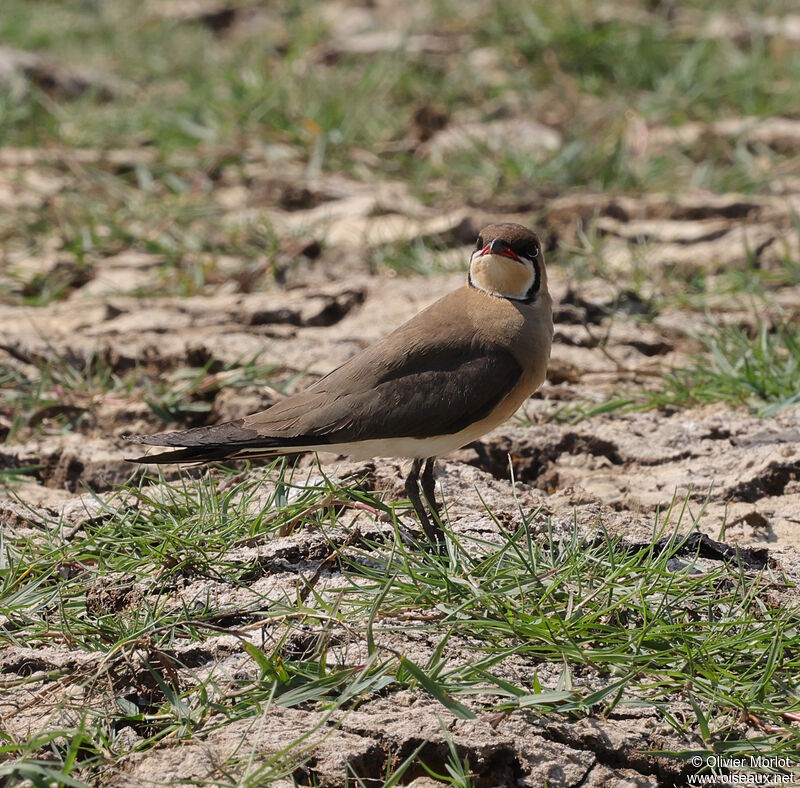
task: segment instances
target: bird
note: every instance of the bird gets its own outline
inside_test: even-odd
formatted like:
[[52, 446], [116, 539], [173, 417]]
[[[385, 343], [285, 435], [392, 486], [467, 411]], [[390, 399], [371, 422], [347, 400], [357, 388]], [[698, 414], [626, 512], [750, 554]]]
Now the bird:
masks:
[[[134, 458], [137, 463], [203, 463], [244, 458], [273, 457], [311, 452], [330, 452], [360, 460], [379, 457], [412, 459], [404, 488], [427, 538], [434, 543], [442, 538], [433, 472], [436, 458], [469, 444], [505, 422], [545, 380], [553, 336], [552, 306], [542, 245], [535, 231], [515, 223], [496, 223], [482, 228], [470, 257], [466, 284], [447, 294], [378, 341], [365, 348], [301, 392], [277, 402], [266, 410], [217, 425], [151, 435], [125, 435], [132, 443], [172, 448], [166, 452]], [[422, 488], [433, 522], [429, 518], [420, 495], [420, 470]]]

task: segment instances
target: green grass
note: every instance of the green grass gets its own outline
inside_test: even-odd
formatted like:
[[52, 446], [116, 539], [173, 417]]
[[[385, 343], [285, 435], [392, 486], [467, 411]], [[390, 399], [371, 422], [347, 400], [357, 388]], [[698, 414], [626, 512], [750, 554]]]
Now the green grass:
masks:
[[[70, 167], [82, 182], [57, 193], [43, 212], [22, 208], [0, 223], [0, 235], [33, 251], [45, 247], [54, 226], [81, 266], [126, 247], [165, 254], [166, 285], [176, 293], [192, 279], [169, 274], [187, 252], [257, 254], [268, 225], [236, 230], [219, 222], [221, 211], [213, 195], [217, 178], [243, 183], [242, 167], [262, 145], [287, 145], [311, 171], [345, 172], [357, 179], [406, 179], [424, 202], [458, 204], [579, 186], [613, 191], [680, 190], [688, 183], [716, 190], [760, 191], [769, 186], [773, 169], [734, 143], [705, 151], [700, 166], [690, 151], [675, 149], [639, 161], [623, 144], [629, 111], [651, 123], [672, 124], [740, 115], [779, 115], [793, 112], [800, 75], [800, 55], [796, 48], [773, 52], [764, 40], [743, 48], [728, 40], [696, 40], [655, 12], [649, 22], [597, 21], [589, 3], [572, 2], [566, 10], [515, 0], [463, 9], [454, 3], [434, 4], [410, 30], [465, 35], [468, 41], [443, 58], [406, 58], [394, 51], [370, 57], [344, 56], [331, 66], [316, 62], [331, 36], [311, 4], [285, 1], [274, 9], [281, 23], [239, 28], [234, 46], [200, 25], [160, 19], [131, 0], [108, 3], [35, 3], [7, 0], [0, 24], [0, 39], [16, 47], [40, 50], [68, 63], [87, 64], [126, 81], [117, 99], [104, 102], [92, 91], [72, 101], [59, 101], [33, 85], [20, 96], [0, 85], [0, 145], [132, 150], [132, 162], [123, 166], [88, 164]], [[511, 151], [487, 157], [480, 147], [433, 165], [406, 143], [417, 110], [428, 103], [451, 117], [471, 106], [486, 118], [506, 105], [526, 107], [526, 115], [563, 126], [565, 146], [543, 162]], [[68, 272], [27, 283], [24, 298], [34, 302], [56, 298], [70, 285]], [[487, 83], [469, 55], [479, 46], [497, 52], [496, 80]]]
[[[330, 712], [359, 706], [378, 696], [415, 688], [461, 719], [494, 713], [575, 718], [645, 707], [654, 710], [681, 738], [698, 744], [669, 754], [681, 760], [698, 753], [792, 755], [800, 741], [785, 715], [798, 715], [800, 610], [774, 596], [784, 588], [780, 576], [684, 555], [677, 530], [688, 526], [686, 510], [673, 509], [656, 518], [653, 537], [667, 536], [664, 548], [626, 549], [620, 540], [603, 535], [588, 544], [574, 531], [558, 537], [547, 525], [545, 540], [533, 536], [541, 513], [520, 511], [520, 526], [492, 542], [458, 536], [446, 526], [448, 549], [443, 555], [396, 539], [393, 533], [327, 540], [325, 563], [340, 573], [319, 589], [309, 574], [294, 591], [260, 593], [253, 581], [268, 572], [258, 555], [240, 557], [237, 546], [268, 546], [289, 527], [332, 536], [345, 509], [366, 506], [362, 528], [369, 532], [370, 510], [391, 515], [393, 509], [357, 488], [305, 482], [292, 476], [284, 463], [260, 480], [211, 475], [162, 486], [125, 486], [66, 540], [56, 523], [42, 522], [35, 539], [7, 536], [0, 588], [5, 643], [27, 647], [60, 646], [94, 657], [81, 667], [52, 668], [5, 679], [3, 689], [81, 687], [92, 703], [55, 702], [79, 712], [79, 721], [21, 738], [4, 735], [5, 775], [56, 775], [90, 783], [131, 755], [119, 731], [130, 725], [137, 733], [136, 752], [166, 740], [202, 739], [218, 726], [256, 717], [272, 706]], [[176, 649], [220, 634], [233, 635], [250, 666], [236, 679], [190, 667]], [[258, 762], [246, 783], [299, 769], [308, 754], [300, 740], [288, 740], [286, 749]], [[382, 644], [388, 635], [416, 631], [430, 641], [430, 657], [422, 660]], [[130, 600], [115, 610], [94, 593], [97, 584]], [[454, 753], [447, 770], [454, 781], [468, 775], [463, 753]], [[530, 676], [522, 681], [504, 668], [516, 656], [531, 666]], [[215, 603], [208, 586], [236, 591], [237, 603]], [[695, 711], [687, 720], [671, 711], [675, 698], [689, 699]], [[352, 656], [336, 645], [341, 634], [367, 645]], [[453, 659], [462, 638], [468, 638], [473, 659]], [[301, 652], [287, 644], [298, 626], [308, 646]], [[740, 734], [742, 716], [759, 721], [746, 739]], [[176, 605], [176, 584], [198, 589]], [[253, 638], [259, 632], [270, 632], [269, 643]]]
[[87, 360], [54, 355], [31, 360], [31, 374], [24, 368], [0, 365], [0, 413], [5, 412], [12, 416], [6, 440], [12, 442], [33, 430], [56, 432], [67, 430], [90, 430], [95, 425], [99, 409], [106, 403], [122, 406], [145, 402], [157, 423], [191, 425], [202, 421], [212, 411], [215, 395], [224, 388], [236, 389], [268, 384], [282, 391], [293, 384], [294, 376], [282, 374], [274, 365], [261, 364], [258, 357], [225, 364], [211, 357], [203, 366], [184, 366], [167, 372], [137, 366], [132, 369], [117, 369], [101, 354], [92, 354]]
[[421, 240], [417, 240], [410, 243], [398, 243], [384, 244], [376, 248], [372, 256], [371, 262], [378, 271], [387, 270], [403, 275], [427, 275], [438, 273], [454, 271], [463, 271], [466, 278], [466, 268], [468, 264], [468, 254], [460, 254], [456, 257], [452, 256], [446, 257], [447, 250], [443, 244]]
[[[242, 745], [210, 778], [223, 785], [260, 785], [279, 778], [313, 780], [314, 742], [368, 702], [410, 690], [454, 716], [572, 722], [647, 708], [686, 745], [665, 755], [680, 764], [695, 755], [794, 755], [798, 748], [799, 609], [782, 577], [686, 555], [678, 535], [698, 525], [677, 509], [656, 516], [652, 536], [668, 535], [667, 547], [627, 549], [594, 521], [559, 529], [540, 512], [524, 512], [492, 542], [458, 536], [445, 519], [448, 544], [443, 554], [404, 541], [405, 527], [377, 527], [375, 516], [394, 524], [405, 511], [352, 483], [311, 482], [281, 462], [247, 478], [224, 470], [175, 482], [140, 478], [103, 498], [79, 527], [32, 506], [21, 533], [13, 523], [0, 534], [0, 640], [45, 654], [49, 645], [88, 659], [0, 674], [0, 694], [23, 692], [59, 712], [37, 733], [21, 735], [13, 725], [27, 707], [0, 720], [0, 779], [43, 785], [92, 785], [119, 774], [137, 752], [197, 741], [236, 722], [248, 730]], [[318, 4], [294, 0], [270, 4], [268, 17], [218, 36], [201, 25], [161, 19], [154, 4], [4, 0], [0, 42], [99, 70], [123, 82], [112, 101], [93, 92], [65, 101], [30, 83], [20, 92], [0, 84], [0, 148], [29, 147], [50, 153], [52, 163], [3, 168], [0, 179], [19, 191], [0, 211], [0, 303], [42, 308], [68, 297], [105, 264], [105, 258], [130, 250], [153, 255], [153, 275], [128, 295], [143, 297], [204, 295], [223, 285], [241, 293], [277, 287], [307, 260], [271, 225], [272, 182], [330, 173], [360, 181], [400, 180], [428, 207], [527, 212], [540, 225], [552, 198], [578, 190], [630, 195], [700, 189], [771, 194], [799, 173], [791, 156], [730, 139], [636, 155], [625, 141], [633, 121], [668, 126], [730, 117], [796, 115], [800, 49], [757, 37], [746, 44], [697, 34], [711, 13], [750, 14], [752, 3], [697, 0], [675, 10], [698, 13], [694, 24], [671, 20], [656, 4], [624, 6], [635, 14], [599, 19], [597, 4], [573, 0], [562, 6], [524, 0], [481, 3], [432, 2], [406, 32], [442, 35], [455, 43], [445, 55], [406, 57], [402, 51], [324, 59], [334, 40]], [[54, 356], [0, 366], [0, 410], [8, 443], [69, 430], [90, 434], [107, 399], [146, 403], [155, 425], [204, 423], [221, 388], [293, 384], [282, 371], [251, 360], [165, 370], [116, 368], [99, 356], [82, 361]], [[571, 404], [553, 417], [569, 421], [630, 409], [690, 407], [720, 401], [767, 417], [800, 401], [800, 333], [791, 314], [781, 324], [754, 332], [714, 324], [699, 338], [699, 352], [659, 378], [648, 377], [598, 403]], [[752, 254], [740, 270], [654, 271], [644, 249], [624, 276], [602, 257], [604, 241], [589, 228], [578, 233], [578, 248], [557, 247], [547, 258], [573, 281], [600, 279], [641, 296], [649, 322], [665, 309], [716, 310], [722, 303], [770, 299], [800, 285], [800, 268], [788, 244], [779, 265], [764, 269]], [[479, 145], [433, 162], [417, 148], [415, 117], [426, 106], [457, 122], [520, 115], [559, 128], [565, 144], [542, 160], [513, 150], [490, 153]], [[475, 763], [446, 731], [447, 756], [434, 763], [421, 746], [402, 759], [389, 752], [381, 780], [388, 788], [423, 772], [456, 786], [476, 783]], [[369, 252], [373, 269], [411, 275], [450, 270], [449, 241], [382, 244]], [[320, 713], [317, 727], [266, 755], [254, 746], [263, 715], [285, 709]], [[217, 636], [231, 635], [240, 669], [234, 676], [212, 660], [205, 669], [186, 657], [185, 647], [210, 651]], [[2, 492], [11, 496], [32, 468], [0, 469]], [[318, 541], [300, 570], [280, 550], [302, 548], [305, 538]], [[767, 0], [758, 12], [779, 15], [795, 11], [791, 0]], [[74, 151], [131, 151], [123, 159], [85, 160]], [[426, 639], [429, 649], [396, 649], [404, 633]], [[293, 572], [279, 592], [263, 581], [287, 568]], [[56, 261], [49, 270], [29, 267], [29, 257]], [[31, 173], [42, 179], [42, 196], [24, 180]], [[352, 785], [369, 784], [351, 767]], [[588, 544], [577, 532], [601, 534]]]
[[751, 336], [749, 331], [740, 327], [711, 324], [706, 332], [696, 337], [704, 351], [694, 356], [686, 366], [675, 367], [661, 374], [655, 388], [648, 382], [637, 388], [621, 387], [603, 402], [569, 404], [550, 415], [551, 420], [573, 423], [607, 413], [662, 408], [686, 408], [718, 402], [735, 406], [746, 406], [759, 417], [770, 417], [800, 402], [800, 330], [793, 321], [770, 328], [761, 325]]
[[800, 401], [800, 331], [794, 322], [776, 326], [772, 331], [763, 326], [751, 337], [739, 327], [717, 327], [707, 336], [700, 337], [707, 355], [696, 358], [692, 365], [674, 370], [666, 376], [663, 388], [651, 393], [651, 404], [655, 406], [688, 406], [713, 402], [724, 402], [734, 405], [745, 404], [762, 417], [772, 415]]

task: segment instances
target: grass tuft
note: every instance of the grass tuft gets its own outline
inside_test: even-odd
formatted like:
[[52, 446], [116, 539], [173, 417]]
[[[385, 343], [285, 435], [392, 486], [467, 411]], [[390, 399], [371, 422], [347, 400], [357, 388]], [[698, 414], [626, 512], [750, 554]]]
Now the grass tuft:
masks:
[[573, 423], [604, 414], [664, 408], [689, 408], [699, 405], [721, 402], [734, 406], [745, 405], [755, 414], [766, 419], [800, 402], [800, 329], [792, 323], [784, 323], [771, 328], [762, 325], [752, 334], [742, 327], [711, 325], [709, 330], [696, 338], [702, 345], [705, 353], [696, 355], [687, 366], [676, 367], [662, 374], [656, 388], [619, 389], [605, 401], [598, 403], [573, 403], [558, 409], [549, 417], [551, 421]]

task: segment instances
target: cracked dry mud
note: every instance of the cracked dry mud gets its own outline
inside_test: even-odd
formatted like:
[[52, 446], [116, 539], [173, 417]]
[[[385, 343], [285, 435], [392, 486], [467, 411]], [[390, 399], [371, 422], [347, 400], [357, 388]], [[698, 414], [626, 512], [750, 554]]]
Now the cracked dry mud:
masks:
[[[521, 489], [546, 494], [546, 509], [555, 515], [578, 506], [602, 506], [630, 528], [649, 529], [654, 512], [686, 497], [698, 508], [707, 500], [700, 528], [714, 536], [726, 522], [726, 539], [738, 544], [761, 542], [777, 546], [800, 545], [800, 423], [796, 409], [789, 408], [768, 421], [720, 404], [686, 410], [637, 412], [599, 417], [573, 425], [541, 423], [523, 427], [512, 422], [455, 454], [456, 459], [500, 480], [509, 480], [509, 456]], [[280, 374], [294, 376], [296, 389], [315, 379], [462, 281], [462, 273], [429, 277], [423, 290], [415, 278], [359, 277], [277, 293], [234, 294], [180, 299], [94, 295], [89, 282], [65, 300], [43, 309], [7, 306], [0, 316], [1, 354], [6, 365], [32, 377], [52, 357], [67, 357], [86, 364], [99, 357], [115, 372], [139, 365], [162, 374], [185, 365], [198, 367], [213, 360], [212, 371], [256, 356]], [[556, 333], [548, 382], [524, 410], [536, 422], [539, 407], [587, 393], [599, 398], [617, 379], [649, 373], [680, 361], [689, 343], [674, 325], [681, 316], [663, 311], [649, 326], [599, 316], [615, 297], [599, 282], [567, 283], [557, 268], [550, 274], [556, 302]], [[0, 460], [9, 468], [39, 465], [29, 495], [61, 508], [85, 488], [103, 493], [135, 472], [123, 459], [130, 451], [121, 434], [159, 429], [160, 424], [139, 397], [102, 396], [90, 403], [70, 403], [68, 393], [59, 416], [73, 408], [81, 418], [76, 432], [44, 434], [34, 428], [52, 414], [40, 412], [33, 427], [12, 443], [0, 444]], [[223, 386], [202, 418], [210, 424], [267, 406], [274, 396], [262, 389], [226, 390]], [[605, 336], [604, 353], [596, 349], [596, 333]], [[457, 495], [443, 482], [445, 498]]]
[[[599, 400], [620, 378], [633, 379], [682, 360], [693, 348], [678, 324], [692, 316], [665, 310], [647, 325], [632, 322], [643, 304], [597, 279], [569, 283], [557, 267], [551, 273], [556, 304], [556, 335], [548, 383], [526, 409], [532, 425], [514, 421], [442, 461], [437, 478], [455, 532], [496, 540], [498, 523], [513, 527], [523, 510], [539, 512], [534, 527], [544, 528], [547, 520], [567, 534], [575, 519], [590, 539], [598, 523], [634, 542], [651, 540], [655, 514], [685, 500], [703, 533], [716, 538], [725, 522], [725, 540], [732, 545], [768, 548], [769, 560], [789, 577], [800, 578], [800, 422], [796, 408], [766, 420], [718, 404], [686, 410], [609, 414], [571, 425], [544, 423], [539, 416], [554, 403], [590, 393]], [[135, 298], [112, 290], [140, 281], [150, 264], [144, 255], [125, 255], [95, 264], [90, 277], [64, 299], [44, 308], [6, 307], [0, 317], [3, 362], [29, 377], [49, 358], [101, 359], [117, 372], [139, 365], [157, 374], [213, 361], [212, 372], [257, 354], [300, 388], [461, 282], [463, 273], [437, 275], [424, 280], [352, 273], [361, 261], [353, 255], [341, 273], [309, 269], [290, 290], [252, 293], [230, 292], [191, 298]], [[688, 743], [646, 709], [581, 720], [515, 715], [505, 719], [459, 720], [426, 696], [406, 691], [333, 714], [275, 707], [254, 719], [209, 727], [210, 732], [178, 747], [165, 744], [131, 756], [108, 785], [148, 784], [157, 773], [175, 779], [204, 780], [239, 752], [266, 754], [280, 749], [288, 732], [308, 732], [309, 757], [297, 778], [341, 785], [351, 772], [376, 780], [421, 745], [424, 762], [441, 772], [449, 752], [445, 729], [480, 785], [627, 786], [680, 785], [685, 777], [686, 764], [646, 752], [681, 749]], [[73, 432], [48, 429], [50, 414], [42, 414], [12, 442], [0, 445], [0, 460], [5, 467], [38, 466], [33, 476], [0, 502], [3, 527], [19, 534], [57, 522], [66, 535], [98, 515], [101, 500], [137, 472], [127, 464], [123, 433], [158, 429], [161, 425], [140, 398], [100, 398], [73, 404], [80, 416]], [[248, 606], [268, 598], [290, 601], [325, 561], [331, 543], [344, 543], [353, 528], [386, 533], [389, 526], [362, 513], [345, 515], [337, 528], [323, 532], [301, 531], [265, 544], [231, 550], [225, 561], [252, 566], [245, 587], [234, 589], [211, 578], [189, 577], [168, 590], [170, 608], [209, 598], [218, 609], [245, 611], [220, 620], [221, 627], [246, 625]], [[104, 658], [56, 646], [42, 649], [6, 648], [0, 656], [0, 674], [43, 679], [3, 695], [0, 712], [13, 711], [9, 731], [17, 734], [71, 721], [70, 700], [87, 701], [85, 680]], [[181, 679], [256, 677], [238, 638], [222, 634], [176, 650]], [[692, 224], [731, 222], [737, 232], [746, 232], [747, 223], [707, 217], [713, 207], [706, 201], [702, 217], [684, 227], [682, 239], [655, 219], [631, 219], [623, 206], [595, 212], [611, 243], [624, 243], [626, 222], [649, 222], [653, 260], [667, 259], [674, 248], [704, 246], [710, 234]], [[86, 601], [95, 614], [131, 610], [148, 594], [132, 576], [99, 576]], [[254, 387], [215, 390], [210, 409], [200, 415], [209, 424], [269, 405], [276, 393]], [[392, 499], [402, 496], [402, 463], [355, 464], [333, 458], [324, 467], [335, 477], [369, 474], [374, 488]], [[425, 665], [436, 644], [421, 634], [385, 634], [380, 643]], [[367, 658], [366, 646], [343, 628], [330, 634], [343, 659], [356, 663]], [[696, 208], [651, 198], [636, 205], [636, 212], [690, 216]], [[468, 213], [454, 221], [450, 242], [454, 255], [465, 256], [461, 225], [477, 226], [485, 217]], [[511, 680], [529, 680], [531, 665], [515, 657], [498, 665], [497, 674]], [[450, 661], [470, 660], [472, 644], [455, 637], [447, 646]], [[555, 203], [546, 232], [567, 232], [566, 205]], [[321, 573], [316, 593], [337, 585], [338, 571], [333, 565]], [[739, 199], [731, 197], [716, 214], [751, 215]], [[64, 670], [85, 681], [47, 683], [46, 674]], [[572, 199], [573, 211], [604, 204], [601, 197]], [[757, 221], [778, 234], [784, 214], [768, 212], [770, 222]], [[324, 251], [327, 261], [346, 255], [333, 243]], [[309, 648], [295, 630], [287, 648]], [[424, 233], [425, 217], [401, 231]], [[425, 773], [411, 770], [407, 778], [425, 786]], [[516, 500], [511, 494], [510, 467], [514, 470]], [[597, 335], [605, 337], [604, 353], [597, 350]], [[615, 214], [613, 230], [603, 212]], [[29, 702], [39, 692], [46, 703]]]
[[[471, 204], [425, 205], [400, 181], [363, 182], [327, 172], [309, 178], [307, 165], [289, 147], [242, 142], [236, 165], [193, 173], [211, 192], [221, 227], [230, 232], [263, 222], [276, 230], [279, 246], [259, 263], [219, 254], [202, 295], [158, 296], [164, 256], [129, 248], [79, 261], [56, 240], [35, 257], [15, 256], [12, 270], [0, 269], [0, 289], [16, 293], [39, 280], [58, 282], [62, 296], [42, 308], [4, 304], [0, 310], [0, 366], [33, 383], [49, 363], [160, 380], [189, 367], [205, 372], [178, 427], [217, 423], [265, 408], [282, 393], [253, 383], [226, 385], [254, 357], [290, 392], [310, 383], [463, 281], [465, 260], [478, 229], [489, 220], [537, 222], [548, 250], [578, 249], [591, 236], [605, 269], [577, 279], [555, 264], [548, 269], [555, 303], [555, 339], [547, 382], [514, 420], [438, 463], [437, 480], [453, 532], [494, 542], [521, 524], [521, 512], [536, 512], [531, 530], [568, 538], [576, 524], [589, 542], [604, 528], [634, 545], [649, 542], [658, 513], [687, 506], [683, 526], [742, 549], [797, 584], [800, 576], [800, 405], [767, 419], [719, 404], [680, 409], [601, 414], [575, 424], [556, 423], [554, 411], [585, 400], [600, 403], [622, 388], [641, 386], [698, 351], [691, 334], [707, 329], [703, 311], [681, 308], [676, 299], [652, 316], [650, 298], [672, 275], [717, 277], [752, 265], [767, 274], [800, 253], [795, 225], [800, 208], [800, 177], [791, 168], [763, 194], [653, 193], [634, 197], [579, 191], [554, 196], [535, 192]], [[165, 740], [139, 753], [140, 732], [125, 726], [130, 754], [103, 782], [114, 787], [223, 779], [228, 763], [274, 754], [303, 732], [309, 757], [294, 776], [303, 784], [340, 785], [354, 773], [372, 785], [419, 747], [425, 764], [443, 774], [451, 741], [481, 787], [502, 784], [628, 788], [685, 784], [687, 763], [652, 753], [699, 746], [696, 736], [681, 736], [650, 708], [630, 709], [579, 719], [521, 713], [459, 719], [425, 693], [405, 691], [374, 695], [353, 709], [328, 712], [275, 706], [247, 720], [208, 719], [191, 741]], [[227, 564], [248, 569], [235, 587], [211, 573], [188, 572], [156, 586], [130, 574], [99, 572], [86, 597], [87, 616], [121, 614], [161, 603], [167, 613], [203, 600], [219, 613], [215, 635], [162, 652], [178, 688], [212, 677], [221, 686], [258, 678], [257, 667], [242, 647], [243, 639], [260, 647], [281, 637], [277, 624], [252, 627], [255, 607], [271, 600], [291, 607], [311, 584], [319, 595], [342, 586], [342, 572], [329, 558], [332, 544], [356, 548], [360, 539], [392, 535], [392, 525], [364, 511], [347, 510], [333, 528], [301, 529], [268, 541], [238, 544], [223, 556]], [[103, 502], [127, 505], [119, 486], [146, 473], [124, 461], [132, 452], [122, 435], [165, 429], [142, 384], [129, 391], [62, 390], [59, 404], [37, 410], [11, 434], [12, 409], [0, 407], [0, 468], [25, 471], [0, 500], [0, 526], [7, 535], [67, 540], [107, 513]], [[0, 679], [30, 681], [0, 694], [0, 713], [6, 734], [22, 739], [43, 728], [78, 725], [80, 707], [108, 701], [95, 679], [110, 658], [59, 643], [46, 647], [5, 646], [0, 652]], [[14, 215], [36, 218], [60, 199], [92, 187], [82, 168], [115, 175], [158, 163], [150, 147], [108, 151], [52, 148], [0, 150], [0, 232], [13, 234]], [[513, 104], [487, 124], [471, 110], [450, 118], [422, 107], [401, 145], [434, 163], [474, 146], [513, 147], [536, 161], [564, 145], [565, 129], [535, 123]], [[699, 162], [708, 146], [740, 146], [757, 157], [800, 153], [800, 122], [794, 118], [736, 119], [652, 128], [632, 117], [623, 145], [639, 158], [676, 146]], [[411, 58], [440, 58], [464, 45], [459, 34], [395, 35], [399, 4], [330, 5], [323, 11], [332, 33], [309, 57], [315, 67], [401, 48]], [[126, 84], [8, 49], [1, 49], [0, 80], [30, 82], [62, 98], [94, 89], [109, 100], [128, 89]], [[700, 36], [800, 40], [798, 18], [703, 16], [677, 7], [675, 24]], [[259, 23], [255, 6], [200, 0], [149, 3], [153, 14], [235, 36], [237, 25]], [[707, 302], [717, 321], [748, 327], [797, 315], [797, 287], [781, 287], [758, 312], [724, 294]], [[390, 501], [403, 497], [403, 464], [394, 460], [360, 463], [327, 457], [322, 468], [333, 479], [368, 479], [369, 488]], [[439, 273], [427, 277], [395, 275], [377, 262], [381, 245], [421, 242], [436, 247]], [[106, 671], [113, 696], [157, 694], [142, 647]], [[440, 641], [417, 629], [399, 634], [388, 617], [375, 636], [380, 647], [424, 665]], [[492, 668], [499, 677], [529, 687], [534, 669], [543, 685], [554, 686], [562, 668], [513, 655]], [[359, 666], [370, 656], [366, 641], [339, 622], [326, 630], [332, 660]], [[313, 652], [320, 630], [299, 624], [282, 647], [289, 656]], [[459, 634], [447, 643], [448, 664], [471, 661], [479, 644]], [[495, 66], [492, 50], [478, 50], [472, 58], [490, 84]], [[167, 467], [163, 484], [148, 482], [148, 496], [165, 496], [178, 471]], [[402, 780], [419, 788], [434, 784], [417, 765]], [[690, 704], [678, 697], [669, 710], [678, 719], [692, 720]], [[255, 514], [266, 504], [270, 481], [247, 503]], [[320, 482], [319, 468], [305, 458], [299, 471]], [[647, 11], [615, 6], [612, 12], [644, 15]], [[213, 469], [186, 472], [218, 481]], [[203, 262], [198, 253], [184, 251], [183, 262]], [[180, 157], [159, 164], [183, 171]], [[149, 228], [136, 228], [139, 240], [148, 241]], [[375, 30], [360, 20], [381, 16]], [[229, 150], [210, 157], [223, 163]]]

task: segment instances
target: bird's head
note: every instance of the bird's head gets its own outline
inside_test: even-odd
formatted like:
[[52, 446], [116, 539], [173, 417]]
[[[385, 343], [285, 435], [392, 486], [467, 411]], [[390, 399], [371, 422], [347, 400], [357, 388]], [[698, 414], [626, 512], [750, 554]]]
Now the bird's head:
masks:
[[470, 258], [469, 279], [470, 285], [493, 295], [529, 303], [534, 302], [541, 292], [547, 289], [546, 271], [541, 243], [535, 233], [522, 225], [509, 223], [487, 225], [478, 236], [476, 246]]

